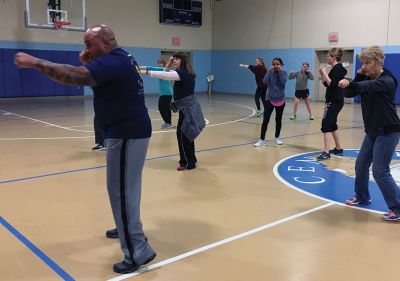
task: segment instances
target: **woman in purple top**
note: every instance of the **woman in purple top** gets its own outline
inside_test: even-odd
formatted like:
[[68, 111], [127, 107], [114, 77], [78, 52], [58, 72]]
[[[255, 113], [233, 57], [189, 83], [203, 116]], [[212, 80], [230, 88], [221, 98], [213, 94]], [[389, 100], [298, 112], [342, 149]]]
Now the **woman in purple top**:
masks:
[[260, 105], [260, 97], [263, 104], [265, 110], [265, 106], [266, 96], [267, 86], [263, 83], [263, 79], [268, 70], [268, 69], [264, 63], [264, 61], [262, 57], [258, 57], [257, 59], [256, 57], [256, 65], [251, 65], [239, 64], [239, 66], [243, 68], [247, 68], [254, 73], [257, 85], [256, 91], [255, 94], [255, 101], [257, 108], [257, 117], [261, 116], [262, 112]]

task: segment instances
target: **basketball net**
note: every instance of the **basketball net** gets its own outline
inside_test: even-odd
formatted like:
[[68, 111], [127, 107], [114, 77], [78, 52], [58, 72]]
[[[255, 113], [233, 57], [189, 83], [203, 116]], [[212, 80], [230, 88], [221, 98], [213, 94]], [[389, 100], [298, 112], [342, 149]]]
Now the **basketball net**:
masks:
[[68, 29], [66, 27], [70, 25], [71, 24], [70, 22], [62, 21], [54, 21], [54, 23], [53, 23], [56, 30], [59, 32], [61, 38], [62, 37], [67, 37], [67, 33]]

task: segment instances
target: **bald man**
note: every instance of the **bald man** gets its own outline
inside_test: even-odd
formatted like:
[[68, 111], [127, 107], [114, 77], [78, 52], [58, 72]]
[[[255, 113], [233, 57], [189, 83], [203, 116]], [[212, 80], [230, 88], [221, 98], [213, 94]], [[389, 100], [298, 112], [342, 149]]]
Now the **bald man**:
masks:
[[124, 274], [136, 271], [140, 266], [148, 263], [154, 259], [156, 254], [148, 242], [144, 234], [140, 217], [140, 208], [142, 173], [152, 129], [148, 112], [145, 106], [143, 84], [138, 65], [134, 58], [118, 46], [114, 33], [107, 25], [96, 25], [89, 28], [84, 35], [85, 49], [80, 53], [80, 58], [84, 65], [79, 67], [63, 64], [58, 64], [43, 60], [24, 53], [16, 53], [15, 58], [15, 65], [20, 68], [34, 68], [56, 82], [68, 85], [83, 85], [92, 86], [94, 94], [94, 105], [95, 115], [105, 135], [107, 151], [107, 187], [112, 210], [116, 226], [115, 236], [119, 238], [124, 257], [123, 261], [114, 264], [113, 268], [115, 272]]

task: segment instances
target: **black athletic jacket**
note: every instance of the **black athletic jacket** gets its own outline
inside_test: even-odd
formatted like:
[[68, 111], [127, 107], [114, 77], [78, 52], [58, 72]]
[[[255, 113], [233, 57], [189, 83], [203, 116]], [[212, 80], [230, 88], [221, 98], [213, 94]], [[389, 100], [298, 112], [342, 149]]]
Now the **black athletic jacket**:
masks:
[[361, 95], [361, 100], [362, 114], [366, 133], [373, 136], [396, 132], [400, 132], [400, 120], [397, 114], [395, 102], [395, 94], [398, 83], [396, 79], [390, 71], [384, 68], [382, 74], [377, 79], [373, 80], [366, 76], [357, 74], [354, 80], [345, 91], [345, 97], [353, 97], [357, 95]]

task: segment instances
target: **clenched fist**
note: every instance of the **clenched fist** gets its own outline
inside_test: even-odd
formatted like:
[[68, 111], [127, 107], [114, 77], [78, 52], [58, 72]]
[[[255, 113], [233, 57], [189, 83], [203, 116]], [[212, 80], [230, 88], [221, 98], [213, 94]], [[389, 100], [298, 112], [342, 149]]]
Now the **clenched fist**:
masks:
[[37, 60], [37, 58], [28, 54], [22, 52], [18, 52], [15, 56], [14, 58], [14, 62], [17, 67], [20, 68], [32, 68], [35, 64]]
[[79, 58], [83, 65], [84, 64], [88, 64], [90, 61], [90, 57], [89, 52], [85, 49], [86, 50], [82, 50], [79, 56]]
[[349, 86], [350, 82], [346, 79], [342, 79], [341, 81], [340, 79], [338, 86], [342, 88], [347, 88]]

